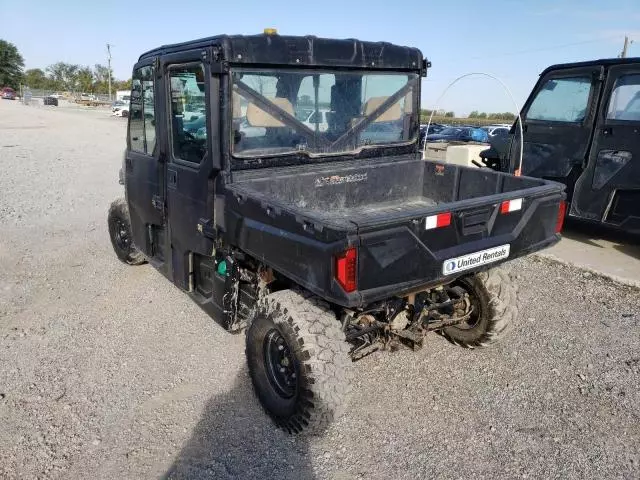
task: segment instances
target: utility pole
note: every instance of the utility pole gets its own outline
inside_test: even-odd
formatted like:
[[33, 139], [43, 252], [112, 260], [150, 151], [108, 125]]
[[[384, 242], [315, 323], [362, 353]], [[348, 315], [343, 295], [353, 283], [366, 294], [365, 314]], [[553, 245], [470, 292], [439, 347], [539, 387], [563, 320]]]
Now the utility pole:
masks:
[[629, 44], [633, 43], [632, 39], [631, 41], [630, 41], [628, 36], [625, 36], [624, 44], [623, 49], [620, 55], [620, 58], [626, 58], [627, 56]]
[[108, 58], [108, 89], [109, 101], [110, 103], [112, 99], [111, 90], [111, 52], [110, 50], [111, 46], [108, 42], [106, 45], [108, 54], [107, 60]]

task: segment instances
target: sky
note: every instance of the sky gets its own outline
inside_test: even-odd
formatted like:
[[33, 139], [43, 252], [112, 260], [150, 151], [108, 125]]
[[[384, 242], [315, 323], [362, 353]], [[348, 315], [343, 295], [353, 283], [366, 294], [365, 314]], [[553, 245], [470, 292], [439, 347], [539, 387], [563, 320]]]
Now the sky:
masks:
[[257, 34], [267, 27], [277, 28], [280, 34], [383, 41], [420, 48], [433, 65], [422, 87], [422, 107], [452, 110], [461, 115], [474, 110], [492, 112], [515, 111], [517, 107], [497, 80], [475, 75], [460, 80], [447, 90], [452, 81], [465, 74], [481, 72], [498, 77], [512, 92], [518, 107], [524, 103], [540, 72], [550, 64], [615, 57], [621, 52], [625, 34], [636, 40], [629, 48], [629, 56], [640, 56], [640, 0], [539, 0], [535, 1], [513, 0], [329, 0], [315, 1], [293, 0], [236, 0], [232, 2], [157, 0], [142, 2], [121, 1], [93, 2], [70, 0], [0, 0], [0, 37], [15, 44], [25, 59], [26, 68], [43, 68], [58, 61], [85, 65], [106, 64], [106, 43], [112, 44], [112, 66], [116, 79], [128, 79], [131, 75], [131, 68], [140, 54], [157, 46], [220, 34]]

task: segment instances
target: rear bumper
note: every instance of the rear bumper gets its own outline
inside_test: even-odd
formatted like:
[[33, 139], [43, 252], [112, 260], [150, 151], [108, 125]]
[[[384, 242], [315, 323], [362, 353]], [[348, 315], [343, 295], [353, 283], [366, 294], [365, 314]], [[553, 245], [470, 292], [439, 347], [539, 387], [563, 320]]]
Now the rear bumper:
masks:
[[[504, 260], [482, 265], [479, 267], [466, 270], [457, 275], [449, 275], [445, 276], [440, 273], [434, 276], [427, 281], [423, 280], [418, 280], [360, 291], [361, 304], [352, 306], [364, 306], [385, 299], [392, 297], [404, 296], [412, 292], [420, 291], [439, 286], [448, 284], [463, 276], [467, 276], [477, 272], [496, 267], [515, 259], [552, 246], [559, 242], [561, 238], [560, 234], [556, 234], [551, 237], [531, 245], [525, 248], [516, 249], [512, 249], [509, 258]], [[440, 272], [442, 267], [442, 262], [437, 262], [436, 267]]]

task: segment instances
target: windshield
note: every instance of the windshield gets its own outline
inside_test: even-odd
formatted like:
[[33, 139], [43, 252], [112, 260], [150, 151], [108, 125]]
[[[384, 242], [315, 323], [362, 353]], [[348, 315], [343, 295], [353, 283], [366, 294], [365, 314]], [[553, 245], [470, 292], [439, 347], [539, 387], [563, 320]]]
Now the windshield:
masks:
[[402, 73], [296, 71], [286, 70], [238, 70], [233, 73], [233, 155], [239, 157], [270, 156], [303, 152], [310, 156], [318, 155], [354, 153], [368, 146], [390, 145], [415, 141], [419, 128], [417, 110], [418, 75]]

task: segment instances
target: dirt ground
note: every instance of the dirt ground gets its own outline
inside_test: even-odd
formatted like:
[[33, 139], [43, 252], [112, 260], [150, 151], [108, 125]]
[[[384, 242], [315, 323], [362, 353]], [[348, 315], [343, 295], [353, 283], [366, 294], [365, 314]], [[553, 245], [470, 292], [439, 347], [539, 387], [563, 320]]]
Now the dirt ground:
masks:
[[254, 398], [245, 368], [243, 335], [228, 335], [183, 294], [149, 266], [126, 267], [113, 255], [106, 229], [106, 212], [111, 201], [124, 193], [117, 182], [126, 122], [103, 111], [22, 106], [16, 102], [0, 101], [0, 330], [0, 478], [121, 479], [160, 478], [263, 479], [563, 478], [640, 478], [640, 291], [588, 272], [537, 257], [511, 262], [510, 271], [519, 286], [520, 319], [506, 340], [493, 348], [473, 351], [455, 347], [434, 334], [421, 352], [381, 352], [354, 364], [357, 379], [347, 414], [321, 438], [290, 437], [275, 429]]

